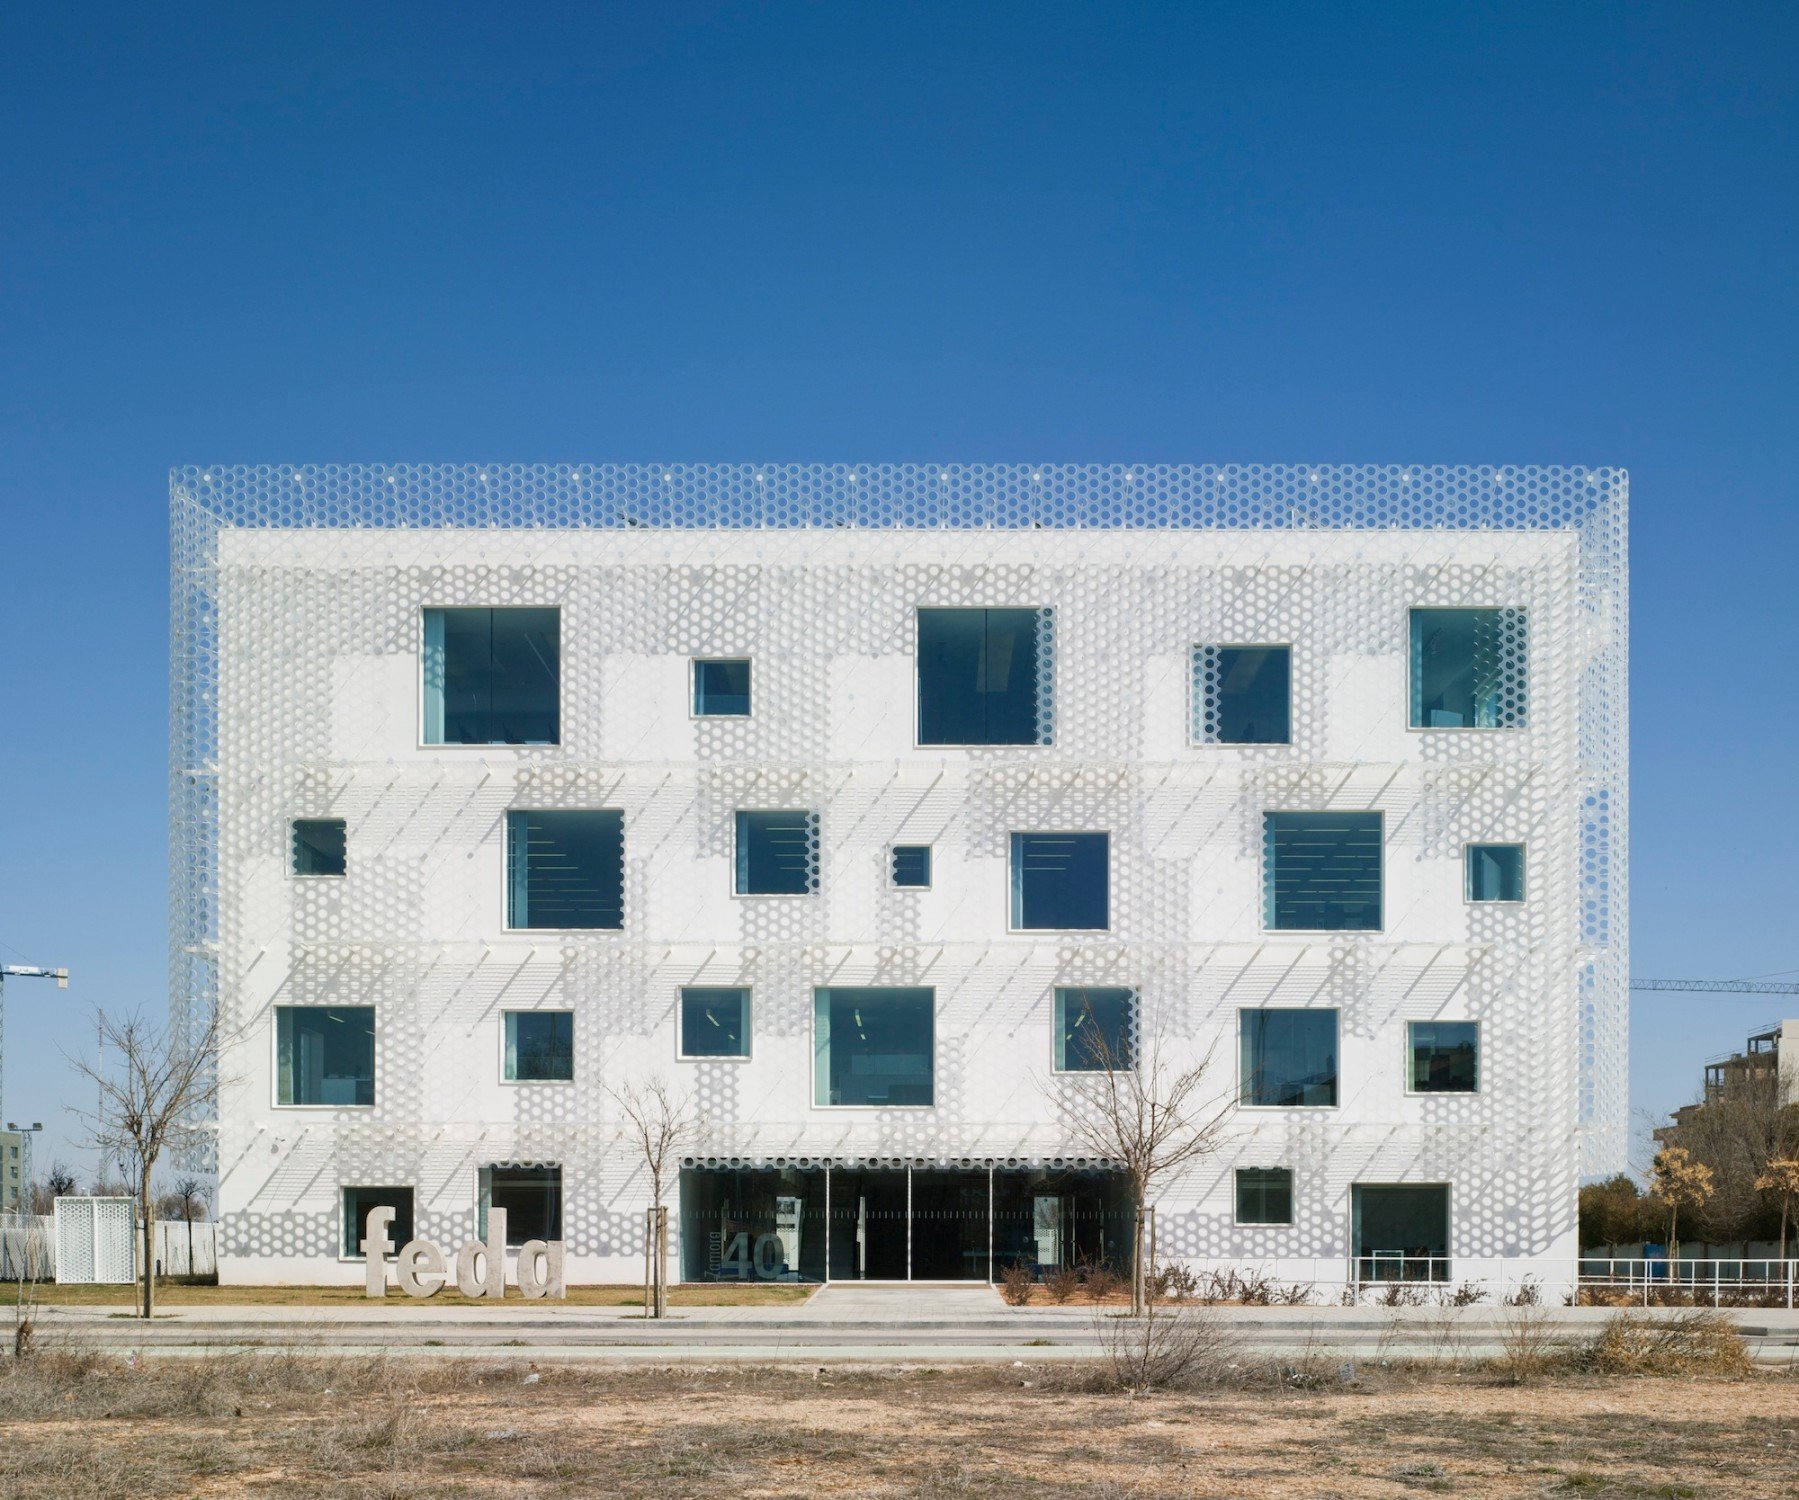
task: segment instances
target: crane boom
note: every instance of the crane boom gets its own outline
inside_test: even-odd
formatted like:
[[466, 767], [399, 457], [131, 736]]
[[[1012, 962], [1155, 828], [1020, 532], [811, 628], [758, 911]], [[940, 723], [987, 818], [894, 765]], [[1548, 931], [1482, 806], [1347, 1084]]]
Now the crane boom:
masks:
[[1799, 977], [1781, 980], [1702, 980], [1680, 979], [1631, 979], [1630, 989], [1634, 991], [1680, 991], [1718, 993], [1770, 994], [1799, 994]]

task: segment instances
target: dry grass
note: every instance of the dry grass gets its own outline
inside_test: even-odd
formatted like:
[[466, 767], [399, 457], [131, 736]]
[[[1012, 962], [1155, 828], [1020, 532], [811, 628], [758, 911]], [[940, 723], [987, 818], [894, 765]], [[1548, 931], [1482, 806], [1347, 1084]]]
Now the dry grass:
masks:
[[218, 1497], [679, 1495], [1030, 1496], [1300, 1496], [1360, 1500], [1439, 1492], [1481, 1500], [1566, 1495], [1754, 1500], [1799, 1491], [1799, 1382], [1790, 1375], [1614, 1380], [1563, 1374], [1520, 1388], [1489, 1374], [1361, 1372], [1346, 1386], [1333, 1370], [1309, 1390], [1276, 1384], [1270, 1371], [1214, 1372], [1209, 1386], [1135, 1397], [1067, 1387], [1043, 1367], [881, 1373], [802, 1370], [548, 1367], [538, 1372], [459, 1360], [325, 1359], [284, 1355], [161, 1361], [132, 1369], [113, 1360], [52, 1353], [0, 1366], [0, 1494], [68, 1500], [128, 1494]]
[[[222, 1286], [159, 1280], [157, 1287], [158, 1306], [305, 1306], [366, 1305], [368, 1301], [361, 1286]], [[670, 1306], [779, 1306], [804, 1302], [816, 1288], [807, 1285], [754, 1283], [670, 1286]], [[59, 1285], [45, 1282], [36, 1289], [39, 1304], [133, 1308], [137, 1290], [131, 1286]], [[642, 1306], [643, 1287], [623, 1285], [569, 1286], [565, 1306]], [[416, 1306], [429, 1309], [473, 1303], [449, 1288], [428, 1299], [414, 1299], [390, 1287], [386, 1306]], [[0, 1281], [0, 1297], [10, 1307], [15, 1283]], [[515, 1287], [508, 1285], [506, 1301], [523, 1303]]]
[[1711, 1310], [1699, 1309], [1668, 1314], [1620, 1313], [1610, 1319], [1584, 1356], [1587, 1366], [1601, 1374], [1626, 1376], [1744, 1375], [1751, 1366], [1745, 1342], [1730, 1318]]

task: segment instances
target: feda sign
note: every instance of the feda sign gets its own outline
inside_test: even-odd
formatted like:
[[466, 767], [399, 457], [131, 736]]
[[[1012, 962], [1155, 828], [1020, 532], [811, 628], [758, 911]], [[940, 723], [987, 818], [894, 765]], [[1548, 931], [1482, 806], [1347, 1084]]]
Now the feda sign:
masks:
[[[488, 1211], [488, 1241], [470, 1240], [455, 1254], [454, 1273], [458, 1291], [471, 1298], [504, 1298], [506, 1263], [506, 1210], [495, 1208]], [[565, 1297], [563, 1243], [529, 1240], [519, 1246], [516, 1273], [517, 1288], [525, 1299]], [[424, 1298], [434, 1295], [447, 1281], [451, 1271], [440, 1248], [428, 1241], [414, 1238], [397, 1252], [396, 1281], [408, 1296]], [[395, 1250], [388, 1232], [396, 1213], [392, 1207], [374, 1207], [367, 1216], [362, 1247], [366, 1264], [366, 1290], [368, 1297], [383, 1298], [387, 1289], [386, 1256]]]

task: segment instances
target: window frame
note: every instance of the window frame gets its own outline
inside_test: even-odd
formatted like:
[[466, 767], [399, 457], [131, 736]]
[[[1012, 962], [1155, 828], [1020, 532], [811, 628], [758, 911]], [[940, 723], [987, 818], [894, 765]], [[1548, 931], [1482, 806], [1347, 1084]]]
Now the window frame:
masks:
[[[863, 985], [814, 984], [809, 987], [811, 998], [808, 1032], [809, 1056], [808, 1087], [808, 1110], [828, 1113], [894, 1111], [920, 1112], [933, 1111], [940, 1107], [937, 1085], [937, 1063], [941, 1033], [939, 1022], [939, 987], [933, 984]], [[931, 1045], [930, 1049], [932, 1101], [927, 1104], [821, 1104], [817, 1103], [819, 1056], [818, 1035], [818, 993], [834, 989], [921, 989], [930, 992]]]
[[[1308, 1115], [1345, 1109], [1344, 1060], [1342, 1046], [1342, 1006], [1276, 1005], [1250, 1005], [1237, 1007], [1238, 1024], [1236, 1042], [1236, 1085], [1233, 1107], [1242, 1110], [1270, 1113], [1301, 1111]], [[1257, 1104], [1245, 1101], [1246, 1081], [1244, 1074], [1244, 1040], [1243, 1017], [1251, 1012], [1280, 1011], [1311, 1014], [1330, 1014], [1334, 1019], [1336, 1060], [1335, 1099], [1331, 1104]]]
[[[1363, 934], [1382, 935], [1386, 933], [1387, 895], [1385, 872], [1386, 838], [1385, 808], [1313, 808], [1263, 807], [1262, 814], [1261, 880], [1258, 903], [1261, 935], [1274, 938], [1291, 937], [1310, 939], [1318, 937]], [[1271, 875], [1267, 847], [1267, 818], [1271, 815], [1305, 815], [1345, 813], [1371, 813], [1379, 819], [1380, 922], [1374, 927], [1339, 928], [1298, 928], [1268, 926], [1268, 894]]]
[[[287, 821], [287, 849], [286, 872], [289, 879], [303, 881], [328, 880], [348, 880], [348, 854], [347, 819], [339, 817], [290, 816]], [[297, 826], [302, 823], [334, 823], [342, 826], [344, 833], [344, 871], [338, 874], [302, 873], [294, 868]]]
[[[751, 900], [812, 900], [823, 896], [824, 852], [823, 818], [822, 809], [782, 808], [733, 808], [731, 816], [731, 832], [729, 886], [732, 899]], [[738, 889], [740, 819], [744, 814], [781, 814], [800, 813], [812, 820], [817, 832], [817, 852], [811, 872], [813, 888], [805, 891], [791, 892], [762, 892], [742, 891]]]
[[[887, 869], [886, 888], [899, 891], [923, 891], [933, 889], [935, 870], [934, 846], [930, 844], [902, 844], [894, 843], [887, 846]], [[900, 884], [895, 877], [895, 859], [901, 849], [923, 850], [928, 877], [921, 883]]]
[[[348, 1110], [367, 1113], [377, 1111], [381, 1102], [380, 1054], [381, 1036], [381, 1008], [374, 1004], [303, 1003], [299, 1004], [277, 1004], [270, 1007], [271, 1024], [269, 1030], [270, 1086], [270, 1109], [289, 1111], [327, 1112]], [[284, 1103], [280, 1102], [280, 1016], [283, 1011], [321, 1010], [367, 1009], [371, 1012], [372, 1055], [371, 1060], [371, 1102], [366, 1105]]]
[[[380, 1184], [352, 1183], [338, 1184], [337, 1201], [339, 1263], [363, 1264], [366, 1258], [360, 1250], [351, 1253], [343, 1251], [345, 1223], [345, 1195], [351, 1191], [367, 1191], [377, 1188], [391, 1187], [395, 1188], [404, 1187], [413, 1197], [413, 1239], [418, 1239], [418, 1186], [398, 1183]], [[397, 1260], [399, 1252], [407, 1242], [391, 1235], [391, 1226], [390, 1235], [394, 1241], [394, 1249], [384, 1259], [389, 1265]], [[363, 1226], [358, 1226], [358, 1242], [362, 1237]]]
[[[694, 656], [689, 658], [688, 689], [688, 708], [690, 721], [701, 722], [717, 719], [746, 720], [753, 718], [756, 703], [754, 659], [747, 655]], [[747, 679], [746, 695], [750, 706], [742, 713], [703, 713], [698, 710], [700, 666], [710, 663], [741, 663], [745, 667]]]
[[[1291, 642], [1196, 641], [1189, 645], [1186, 668], [1188, 707], [1186, 732], [1188, 749], [1205, 751], [1226, 750], [1268, 750], [1291, 749], [1295, 746], [1293, 705], [1295, 644]], [[1201, 649], [1226, 650], [1285, 650], [1288, 654], [1287, 701], [1287, 737], [1280, 741], [1207, 741], [1196, 738], [1199, 714], [1195, 664], [1195, 656]]]
[[[1465, 841], [1462, 846], [1463, 905], [1473, 907], [1499, 906], [1522, 907], [1529, 903], [1529, 857], [1527, 844], [1524, 840], [1478, 839]], [[1477, 848], [1516, 848], [1519, 852], [1519, 885], [1524, 894], [1515, 899], [1499, 898], [1476, 898], [1472, 893], [1472, 872], [1469, 862], [1470, 853]]]
[[[503, 1008], [500, 1013], [499, 1038], [500, 1055], [498, 1072], [499, 1082], [506, 1087], [545, 1088], [571, 1088], [575, 1082], [575, 1031], [577, 1026], [576, 1011], [572, 1005], [552, 1005], [539, 1007], [517, 1006]], [[565, 1014], [570, 1017], [570, 1077], [566, 1079], [532, 1079], [510, 1078], [506, 1075], [507, 1016], [520, 1015]]]
[[[914, 698], [912, 728], [914, 750], [999, 750], [1020, 751], [1049, 749], [1054, 747], [1054, 712], [1058, 693], [1057, 668], [1059, 664], [1054, 653], [1056, 605], [1019, 604], [929, 604], [916, 602], [912, 604], [913, 621], [912, 682]], [[1048, 635], [1051, 644], [1050, 697], [1051, 739], [1026, 742], [927, 742], [922, 739], [923, 688], [920, 653], [921, 633], [919, 615], [926, 610], [940, 612], [986, 613], [995, 610], [1027, 611], [1038, 617], [1037, 630], [1042, 630], [1041, 616], [1047, 612], [1051, 617]], [[1043, 704], [1038, 702], [1034, 704], [1039, 725], [1044, 718]], [[1034, 643], [1039, 652], [1044, 647], [1041, 638]]]
[[[508, 806], [501, 810], [501, 851], [499, 865], [501, 931], [506, 934], [544, 934], [623, 938], [627, 932], [627, 905], [629, 869], [626, 854], [628, 827], [628, 815], [623, 807], [545, 807], [532, 805], [523, 807]], [[515, 814], [576, 813], [616, 813], [620, 820], [620, 924], [616, 927], [514, 927], [510, 921], [512, 907], [510, 873], [511, 816]]]
[[[566, 1243], [568, 1223], [568, 1176], [566, 1159], [559, 1159], [553, 1162], [545, 1160], [521, 1161], [517, 1160], [477, 1161], [475, 1177], [475, 1201], [477, 1237], [485, 1244], [489, 1226], [488, 1214], [492, 1204], [492, 1174], [495, 1168], [508, 1171], [556, 1170], [556, 1211], [559, 1222], [556, 1235], [543, 1237], [547, 1243]], [[529, 1238], [512, 1239], [516, 1233], [509, 1216], [505, 1251], [514, 1251], [529, 1242]], [[484, 1173], [486, 1177], [485, 1191], [483, 1181]]]
[[[1530, 673], [1531, 607], [1526, 605], [1501, 604], [1409, 604], [1404, 606], [1401, 638], [1404, 652], [1404, 681], [1403, 714], [1406, 732], [1429, 735], [1519, 733], [1531, 729], [1532, 682]], [[1415, 725], [1411, 722], [1414, 684], [1412, 666], [1412, 617], [1414, 612], [1434, 610], [1491, 610], [1497, 612], [1514, 610], [1525, 617], [1525, 642], [1526, 702], [1524, 723], [1512, 725], [1484, 727], [1472, 725], [1444, 726]]]
[[[1402, 1076], [1405, 1095], [1410, 1098], [1429, 1099], [1475, 1099], [1485, 1094], [1484, 1025], [1479, 1019], [1465, 1017], [1429, 1017], [1425, 1018], [1408, 1018], [1405, 1023], [1403, 1037]], [[1470, 1090], [1421, 1090], [1414, 1087], [1412, 1030], [1413, 1026], [1439, 1024], [1472, 1025], [1475, 1029], [1475, 1087]]]
[[[565, 639], [561, 627], [567, 606], [560, 601], [552, 604], [509, 604], [449, 603], [427, 600], [417, 607], [416, 629], [415, 714], [416, 749], [429, 752], [450, 751], [515, 754], [521, 751], [562, 751], [566, 748], [567, 696]], [[556, 610], [558, 617], [557, 713], [558, 739], [552, 742], [432, 742], [424, 740], [424, 727], [427, 720], [425, 673], [426, 645], [425, 617], [428, 611], [475, 610]]]
[[[675, 1020], [676, 1060], [680, 1062], [742, 1064], [752, 1060], [754, 1041], [754, 1023], [755, 1001], [754, 986], [745, 984], [696, 984], [677, 986], [677, 1007]], [[736, 990], [743, 995], [744, 1050], [738, 1054], [688, 1054], [684, 1047], [685, 995], [690, 990]]]
[[[1111, 830], [1079, 829], [1008, 829], [1005, 892], [1007, 935], [1028, 935], [1048, 933], [1096, 934], [1110, 934], [1114, 933], [1113, 884], [1111, 877]], [[1013, 840], [1022, 837], [1060, 837], [1096, 837], [1105, 840], [1106, 887], [1105, 891], [1106, 925], [1099, 927], [1019, 927], [1013, 925], [1014, 868], [1013, 863]]]
[[[1262, 1229], [1294, 1228], [1296, 1222], [1295, 1200], [1297, 1179], [1293, 1167], [1276, 1165], [1261, 1165], [1236, 1166], [1232, 1170], [1232, 1224], [1233, 1228]], [[1285, 1221], [1266, 1221], [1244, 1220], [1240, 1218], [1240, 1199], [1237, 1178], [1244, 1171], [1285, 1171], [1288, 1177], [1289, 1215]]]
[[1131, 984], [1055, 984], [1051, 986], [1050, 1071], [1052, 1077], [1079, 1077], [1105, 1076], [1106, 1070], [1102, 1068], [1075, 1068], [1056, 1066], [1057, 1053], [1064, 1050], [1059, 1044], [1059, 1036], [1063, 1023], [1061, 1011], [1064, 993], [1069, 991], [1122, 990], [1129, 995], [1128, 1033], [1130, 1045], [1129, 1067], [1113, 1067], [1113, 1074], [1132, 1075], [1137, 1074], [1141, 1049], [1142, 986]]

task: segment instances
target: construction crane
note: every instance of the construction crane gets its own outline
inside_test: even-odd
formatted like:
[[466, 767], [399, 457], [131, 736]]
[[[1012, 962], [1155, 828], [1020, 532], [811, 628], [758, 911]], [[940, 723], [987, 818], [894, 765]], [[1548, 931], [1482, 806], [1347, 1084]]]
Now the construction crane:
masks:
[[59, 988], [68, 988], [68, 970], [64, 968], [53, 969], [34, 966], [10, 965], [0, 965], [0, 1120], [4, 1120], [4, 983], [7, 978], [37, 977], [55, 979]]
[[1629, 988], [1634, 991], [1680, 991], [1714, 993], [1769, 994], [1799, 994], [1799, 977], [1774, 980], [1702, 980], [1680, 979], [1632, 979]]

